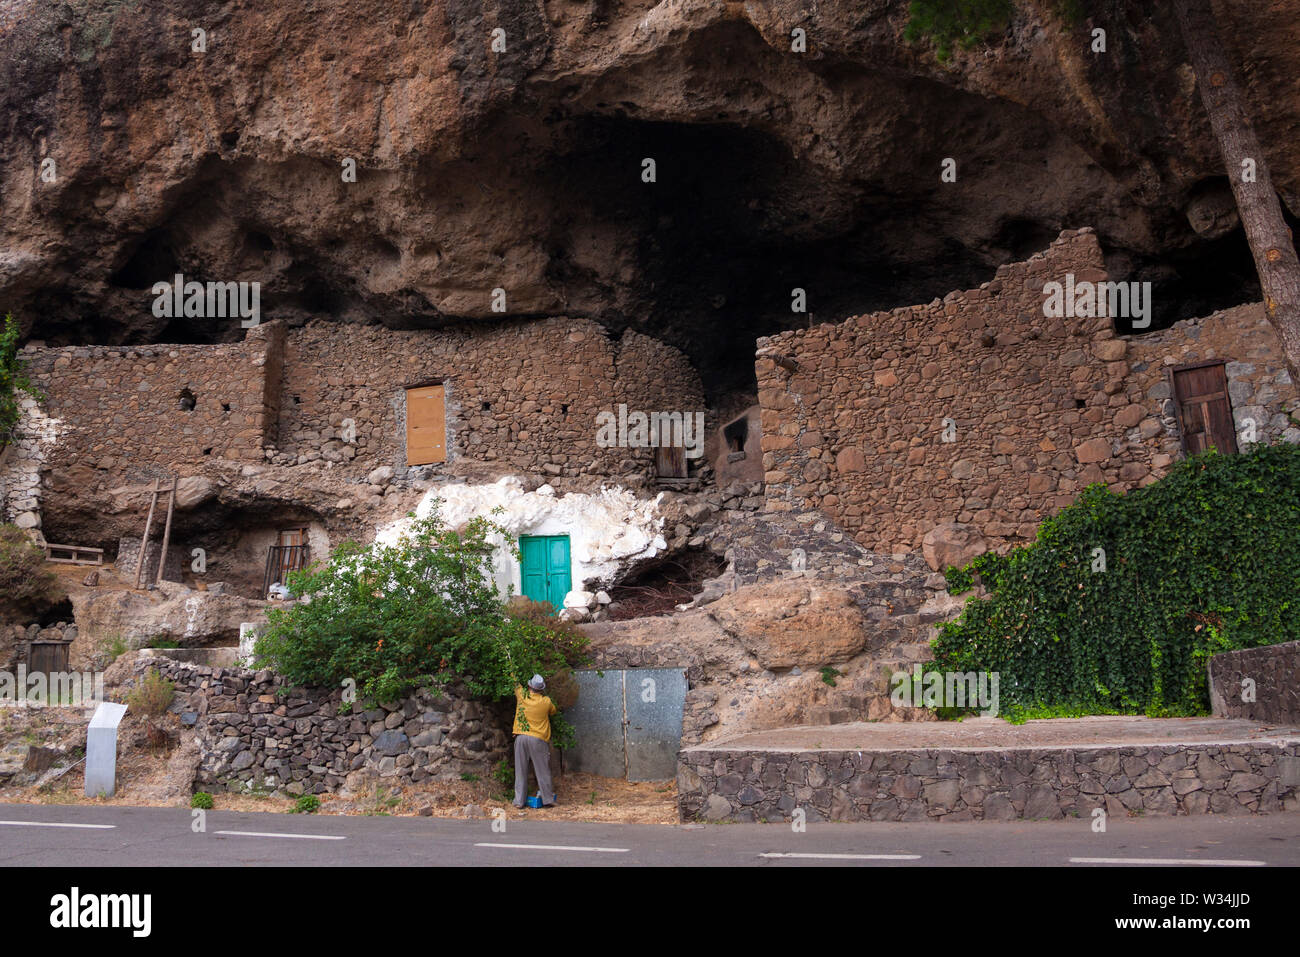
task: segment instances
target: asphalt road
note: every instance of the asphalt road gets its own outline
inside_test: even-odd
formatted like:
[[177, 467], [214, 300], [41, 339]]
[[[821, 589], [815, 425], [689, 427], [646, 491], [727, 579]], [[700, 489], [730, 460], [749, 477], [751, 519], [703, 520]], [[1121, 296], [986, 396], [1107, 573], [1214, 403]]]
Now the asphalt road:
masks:
[[508, 822], [505, 831], [494, 830], [492, 820], [297, 815], [209, 811], [197, 833], [187, 809], [0, 804], [0, 866], [432, 866], [763, 866], [1100, 866], [1105, 865], [1246, 867], [1300, 865], [1300, 813], [1250, 817], [1142, 818], [1108, 822], [1106, 833], [1094, 833], [1090, 819], [1053, 822], [894, 824], [821, 823], [795, 833], [788, 824], [723, 824], [685, 827], [548, 822], [541, 818]]

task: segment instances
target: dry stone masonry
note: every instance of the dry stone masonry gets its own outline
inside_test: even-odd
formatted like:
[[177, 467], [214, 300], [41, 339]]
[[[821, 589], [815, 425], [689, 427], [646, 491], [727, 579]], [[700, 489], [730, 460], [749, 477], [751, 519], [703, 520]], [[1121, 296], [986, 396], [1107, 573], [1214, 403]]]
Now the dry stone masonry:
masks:
[[1244, 432], [1250, 418], [1258, 441], [1300, 441], [1300, 429], [1284, 414], [1295, 405], [1296, 390], [1283, 364], [1279, 344], [1259, 305], [1242, 307], [1144, 336], [1118, 336], [1111, 318], [1044, 318], [1045, 284], [1106, 280], [1100, 248], [1090, 228], [1067, 232], [1028, 261], [999, 268], [992, 282], [930, 302], [759, 339], [757, 369], [768, 502], [772, 510], [822, 510], [868, 548], [886, 553], [920, 548], [937, 527], [942, 545], [958, 538], [957, 557], [1034, 538], [1038, 523], [1068, 505], [1086, 485], [1101, 482], [1119, 491], [1150, 483], [1165, 473], [1180, 451], [1180, 432], [1171, 407], [1170, 367], [1227, 358], [1226, 374], [1237, 428]]
[[1096, 807], [1111, 815], [1241, 814], [1300, 809], [1300, 741], [1294, 738], [1282, 749], [1246, 744], [1148, 745], [1114, 748], [1015, 748], [877, 751], [762, 751], [689, 749], [681, 753], [677, 783], [681, 820], [789, 821], [795, 808], [803, 808], [807, 821], [889, 821], [1059, 819], [1068, 816], [1088, 817]]
[[1209, 677], [1212, 711], [1217, 716], [1248, 719], [1278, 725], [1300, 726], [1300, 642], [1283, 643], [1222, 653], [1211, 657], [1209, 667]]
[[176, 684], [177, 699], [172, 709], [198, 733], [200, 761], [194, 785], [199, 789], [272, 790], [295, 795], [361, 788], [374, 779], [417, 783], [430, 780], [459, 780], [462, 773], [474, 773], [484, 778], [507, 752], [508, 736], [485, 705], [453, 693], [420, 693], [401, 701], [360, 711], [341, 710], [343, 690], [331, 692], [287, 688], [280, 677], [269, 671], [210, 667], [150, 656], [136, 663], [137, 674], [153, 668]]

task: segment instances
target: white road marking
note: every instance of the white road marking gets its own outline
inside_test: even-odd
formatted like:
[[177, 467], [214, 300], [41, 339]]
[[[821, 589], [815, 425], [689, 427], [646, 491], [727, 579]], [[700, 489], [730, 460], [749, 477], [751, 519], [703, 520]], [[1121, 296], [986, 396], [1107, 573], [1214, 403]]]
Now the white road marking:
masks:
[[1251, 860], [1209, 859], [1171, 859], [1149, 858], [1069, 858], [1069, 863], [1100, 864], [1163, 865], [1237, 866], [1267, 866], [1267, 862]]
[[324, 840], [345, 840], [345, 836], [320, 835], [278, 832], [251, 832], [224, 830], [218, 830], [213, 833], [224, 835], [275, 838], [307, 839]]
[[855, 854], [833, 853], [820, 853], [769, 852], [758, 855], [764, 858], [831, 859], [856, 860], [919, 860], [922, 855], [906, 854]]
[[629, 848], [620, 848], [589, 846], [571, 846], [499, 843], [483, 843], [475, 843], [475, 847], [490, 847], [518, 849], [588, 852], [622, 853], [629, 852]]
[[2, 820], [0, 825], [15, 826], [48, 827], [78, 828], [91, 829], [114, 829], [116, 825], [98, 824], [68, 823]]

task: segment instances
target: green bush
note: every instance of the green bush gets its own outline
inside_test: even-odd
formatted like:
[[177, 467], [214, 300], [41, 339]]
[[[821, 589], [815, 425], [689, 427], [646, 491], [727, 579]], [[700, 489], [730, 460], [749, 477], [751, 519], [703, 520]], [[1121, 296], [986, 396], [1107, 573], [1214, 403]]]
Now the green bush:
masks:
[[133, 712], [151, 717], [161, 716], [174, 701], [174, 682], [163, 678], [158, 669], [150, 669], [140, 682], [127, 696], [128, 707]]
[[284, 674], [291, 683], [338, 688], [346, 679], [354, 679], [359, 693], [371, 700], [394, 701], [420, 687], [438, 688], [460, 679], [471, 695], [494, 699], [513, 698], [515, 687], [536, 673], [549, 674], [586, 662], [586, 637], [544, 622], [508, 616], [493, 580], [491, 535], [501, 536], [518, 555], [504, 529], [487, 518], [472, 518], [460, 532], [446, 528], [437, 514], [419, 521], [393, 546], [364, 547], [347, 541], [334, 551], [328, 562], [290, 575], [290, 589], [305, 599], [290, 607], [270, 610], [268, 628], [254, 648], [258, 662]]
[[26, 535], [23, 530], [12, 524], [2, 524], [0, 528], [0, 605], [6, 604], [42, 607], [56, 600], [60, 594], [57, 577], [45, 565], [45, 552]]
[[987, 553], [948, 579], [956, 592], [970, 586], [970, 574], [977, 572], [989, 595], [969, 601], [959, 618], [939, 628], [932, 669], [1000, 672], [1000, 711], [1010, 718], [1091, 713], [1186, 715], [1207, 713], [1206, 663], [1209, 656], [1222, 651], [1300, 639], [1300, 447], [1283, 443], [1225, 457], [1212, 450], [1178, 463], [1164, 479], [1119, 497], [1098, 484], [1087, 488], [1075, 503], [1041, 525], [1036, 542], [1003, 556]]
[[297, 800], [291, 813], [303, 813], [308, 814], [315, 813], [320, 807], [321, 803], [319, 798], [316, 795], [309, 794], [300, 796]]
[[18, 324], [12, 315], [6, 314], [0, 332], [0, 451], [16, 437], [16, 428], [21, 416], [20, 398], [19, 393], [24, 393], [39, 400], [43, 398], [28, 379], [23, 363], [17, 358], [18, 344], [21, 334]]
[[212, 810], [214, 806], [214, 800], [212, 795], [207, 792], [200, 791], [195, 793], [192, 797], [190, 806], [193, 809]]

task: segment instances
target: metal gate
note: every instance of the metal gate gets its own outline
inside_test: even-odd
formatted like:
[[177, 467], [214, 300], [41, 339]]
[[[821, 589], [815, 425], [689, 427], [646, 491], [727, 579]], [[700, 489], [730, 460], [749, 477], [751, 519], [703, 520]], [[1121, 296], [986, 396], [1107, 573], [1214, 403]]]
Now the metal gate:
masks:
[[677, 754], [680, 749], [684, 703], [687, 683], [683, 669], [633, 669], [575, 672], [580, 694], [576, 705], [564, 714], [575, 727], [577, 746], [565, 754], [566, 764], [574, 770], [632, 781], [656, 781], [674, 778], [677, 771]]

